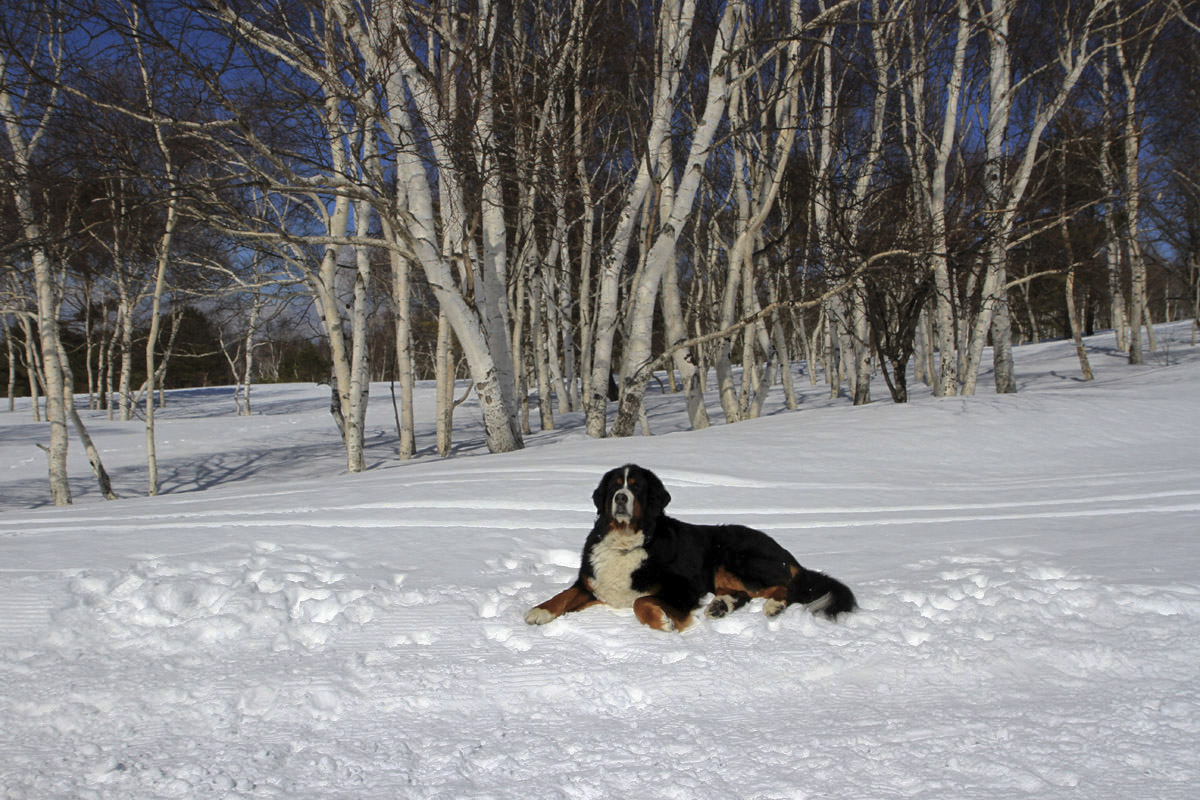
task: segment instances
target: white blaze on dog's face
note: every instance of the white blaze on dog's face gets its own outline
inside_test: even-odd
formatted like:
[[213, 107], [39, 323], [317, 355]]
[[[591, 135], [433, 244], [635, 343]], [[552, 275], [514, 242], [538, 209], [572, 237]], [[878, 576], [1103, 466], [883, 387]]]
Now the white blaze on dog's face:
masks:
[[612, 495], [610, 511], [610, 516], [613, 521], [621, 523], [628, 523], [633, 520], [635, 513], [636, 499], [631, 489], [629, 474], [630, 470], [627, 466], [623, 471], [622, 476], [617, 479], [619, 488]]

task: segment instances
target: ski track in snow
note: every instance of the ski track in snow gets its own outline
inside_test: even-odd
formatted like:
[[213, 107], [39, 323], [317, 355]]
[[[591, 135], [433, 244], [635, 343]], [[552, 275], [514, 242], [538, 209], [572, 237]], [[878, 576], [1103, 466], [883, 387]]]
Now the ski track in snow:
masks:
[[[1160, 435], [1129, 426], [1125, 443], [1080, 456], [1069, 428], [1076, 414], [1112, 415], [1125, 404], [1081, 396], [1068, 416], [1046, 418], [1037, 391], [995, 404], [1014, 431], [1033, 425], [1063, 462], [978, 453], [984, 475], [961, 475], [958, 467], [897, 447], [867, 470], [823, 466], [820, 455], [756, 468], [753, 457], [783, 438], [801, 452], [811, 432], [774, 418], [719, 431], [721, 470], [657, 468], [675, 497], [670, 511], [695, 522], [745, 522], [771, 531], [807, 564], [847, 580], [863, 607], [835, 625], [795, 608], [769, 619], [760, 600], [719, 621], [697, 612], [688, 631], [670, 636], [640, 626], [630, 611], [595, 607], [536, 628], [523, 624], [524, 611], [573, 581], [584, 537], [594, 515], [589, 494], [603, 467], [655, 453], [667, 464], [704, 464], [688, 437], [558, 445], [498, 459], [463, 459], [296, 486], [255, 481], [206, 492], [45, 511], [13, 510], [0, 515], [0, 799], [9, 800], [180, 798], [392, 799], [397, 798], [1077, 798], [1191, 798], [1200, 782], [1200, 556], [1193, 541], [1200, 515], [1198, 436], [1188, 421]], [[878, 408], [872, 442], [903, 433], [915, 410]], [[1197, 396], [1200, 361], [1161, 374], [1189, 376], [1182, 390]], [[1131, 469], [1126, 460], [1156, 449], [1158, 460]], [[1176, 396], [1149, 384], [1154, 401]], [[850, 435], [834, 451], [862, 446]], [[950, 446], [970, 448], [970, 432]]]

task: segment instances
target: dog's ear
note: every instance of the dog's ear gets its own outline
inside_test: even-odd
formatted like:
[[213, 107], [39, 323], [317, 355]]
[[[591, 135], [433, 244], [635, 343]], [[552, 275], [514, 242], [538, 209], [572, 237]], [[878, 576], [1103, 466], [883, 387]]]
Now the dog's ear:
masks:
[[601, 479], [592, 496], [593, 501], [598, 513], [602, 514], [606, 513], [607, 497], [607, 492], [611, 477], [616, 470], [609, 470]]
[[650, 518], [654, 518], [661, 514], [671, 501], [671, 495], [657, 476], [647, 469], [645, 476], [647, 483], [647, 514]]

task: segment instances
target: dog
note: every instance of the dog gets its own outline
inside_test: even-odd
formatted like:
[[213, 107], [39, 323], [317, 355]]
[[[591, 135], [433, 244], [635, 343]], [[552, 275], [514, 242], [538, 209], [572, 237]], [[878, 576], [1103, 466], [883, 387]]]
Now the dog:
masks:
[[849, 586], [825, 574], [805, 568], [783, 547], [762, 531], [739, 525], [698, 525], [677, 520], [663, 513], [672, 498], [660, 479], [651, 471], [631, 463], [606, 472], [592, 496], [599, 515], [584, 545], [578, 578], [571, 586], [527, 612], [525, 622], [540, 626], [568, 613], [601, 603], [618, 608], [632, 608], [639, 622], [659, 631], [683, 631], [690, 623], [692, 613], [707, 595], [713, 595], [704, 612], [710, 618], [721, 618], [747, 604], [753, 598], [765, 598], [764, 613], [773, 617], [795, 603], [832, 620], [857, 608], [857, 601]]

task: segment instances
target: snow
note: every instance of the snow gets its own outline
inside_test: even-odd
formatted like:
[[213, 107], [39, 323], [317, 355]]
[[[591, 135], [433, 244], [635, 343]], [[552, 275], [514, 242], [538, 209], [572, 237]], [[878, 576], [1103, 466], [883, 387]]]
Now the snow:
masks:
[[[103, 503], [77, 446], [72, 450], [73, 508], [47, 508], [44, 457], [33, 445], [46, 435], [24, 407], [0, 419], [0, 798], [615, 798], [1191, 798], [1200, 784], [1200, 357], [1184, 324], [1159, 328], [1160, 349], [1143, 367], [1128, 366], [1105, 334], [1087, 342], [1098, 380], [1083, 384], [1069, 343], [1051, 342], [1017, 348], [1019, 393], [968, 398], [936, 399], [920, 386], [907, 406], [893, 406], [880, 384], [873, 405], [855, 408], [798, 374], [802, 410], [785, 413], [777, 396], [763, 419], [688, 433], [679, 397], [649, 395], [652, 438], [592, 441], [577, 415], [559, 414], [562, 431], [533, 435], [522, 453], [486, 456], [474, 406], [460, 407], [456, 457], [395, 461], [388, 386], [374, 386], [367, 474], [346, 475], [323, 387], [255, 387], [255, 417], [234, 418], [231, 389], [177, 391], [157, 420], [165, 496], [144, 499], [143, 427], [88, 417], [123, 501]], [[840, 577], [856, 591], [863, 608], [835, 625], [794, 607], [775, 619], [761, 614], [762, 600], [719, 621], [702, 615], [682, 634], [652, 632], [627, 612], [597, 607], [534, 628], [523, 623], [524, 612], [571, 582], [593, 513], [590, 494], [604, 470], [631, 460], [656, 470], [672, 492], [674, 515], [699, 522], [741, 521], [772, 533], [806, 565]], [[425, 385], [418, 407], [420, 445], [432, 444], [432, 391]]]

